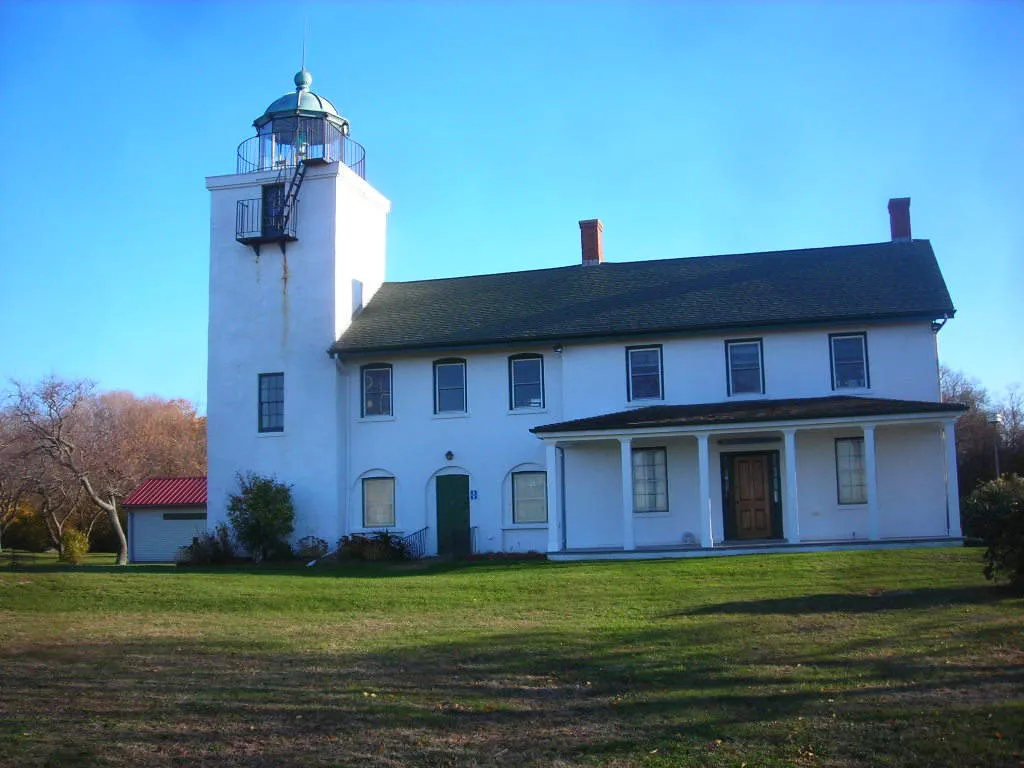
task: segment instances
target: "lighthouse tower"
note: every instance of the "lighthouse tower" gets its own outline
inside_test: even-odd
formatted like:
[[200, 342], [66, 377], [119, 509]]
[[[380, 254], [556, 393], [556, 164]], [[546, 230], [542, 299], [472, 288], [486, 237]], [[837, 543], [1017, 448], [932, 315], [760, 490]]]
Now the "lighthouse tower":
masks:
[[225, 520], [228, 495], [237, 489], [237, 474], [252, 471], [292, 485], [297, 514], [294, 536], [318, 535], [332, 542], [342, 533], [346, 456], [343, 380], [327, 350], [384, 281], [386, 222], [391, 203], [365, 181], [365, 151], [349, 137], [349, 124], [331, 102], [311, 91], [312, 76], [304, 69], [294, 76], [295, 89], [274, 101], [253, 123], [257, 134], [238, 145], [235, 174], [207, 177], [206, 184], [211, 193], [210, 301], [208, 361], [209, 527]]

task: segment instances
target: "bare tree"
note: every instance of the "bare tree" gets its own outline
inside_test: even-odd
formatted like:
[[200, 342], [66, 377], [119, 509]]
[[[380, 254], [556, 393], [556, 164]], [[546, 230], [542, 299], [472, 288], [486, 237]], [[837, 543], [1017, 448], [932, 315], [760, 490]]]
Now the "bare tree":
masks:
[[104, 511], [118, 541], [117, 564], [127, 565], [127, 541], [118, 514], [118, 500], [131, 490], [118, 482], [117, 473], [108, 472], [109, 466], [102, 458], [104, 443], [113, 437], [109, 430], [95, 431], [95, 420], [88, 418], [89, 402], [93, 395], [94, 383], [86, 381], [66, 382], [52, 376], [30, 388], [15, 382], [17, 391], [14, 412], [35, 443], [36, 449], [46, 455], [55, 464], [68, 472], [95, 505]]

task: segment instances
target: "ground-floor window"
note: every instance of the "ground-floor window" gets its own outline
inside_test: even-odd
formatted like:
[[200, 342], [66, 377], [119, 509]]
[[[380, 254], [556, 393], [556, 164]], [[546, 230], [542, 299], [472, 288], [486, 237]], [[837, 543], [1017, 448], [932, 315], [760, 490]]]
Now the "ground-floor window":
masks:
[[517, 524], [526, 523], [547, 523], [547, 503], [546, 472], [534, 471], [513, 473], [512, 478], [513, 513], [513, 522]]
[[668, 512], [667, 477], [667, 453], [665, 448], [635, 448], [632, 453], [634, 513]]
[[864, 441], [862, 437], [836, 439], [835, 444], [838, 493], [838, 504], [867, 504], [867, 493], [864, 454]]
[[370, 528], [391, 527], [395, 525], [395, 479], [391, 477], [379, 477], [375, 478], [364, 478], [362, 482], [363, 494], [363, 527]]

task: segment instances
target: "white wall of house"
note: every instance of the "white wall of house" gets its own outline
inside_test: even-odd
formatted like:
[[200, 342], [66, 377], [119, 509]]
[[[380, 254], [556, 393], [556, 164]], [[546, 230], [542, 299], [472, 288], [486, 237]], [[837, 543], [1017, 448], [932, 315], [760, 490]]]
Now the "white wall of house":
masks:
[[[721, 333], [611, 342], [566, 344], [563, 356], [565, 391], [573, 394], [566, 398], [565, 419], [573, 419], [663, 402], [673, 404], [721, 402], [733, 399], [774, 399], [849, 394], [874, 397], [930, 401], [938, 401], [938, 366], [934, 334], [926, 321], [887, 324], [841, 325], [762, 332]], [[832, 390], [829, 333], [866, 332], [870, 388]], [[725, 340], [762, 338], [765, 394], [729, 396], [727, 387]], [[665, 400], [628, 401], [626, 378], [626, 346], [645, 346], [662, 345]]]
[[[285, 256], [275, 244], [263, 245], [260, 253], [235, 241], [236, 201], [261, 197], [261, 185], [275, 182], [275, 172], [211, 177], [206, 180], [212, 196], [208, 394], [209, 474], [209, 513], [211, 526], [225, 519], [227, 497], [236, 487], [235, 473], [249, 471], [271, 475], [292, 485], [297, 514], [295, 537], [313, 534], [333, 540], [340, 534], [339, 495], [343, 451], [340, 408], [342, 383], [326, 350], [353, 317], [353, 281], [362, 283], [362, 300], [367, 301], [383, 280], [386, 219], [390, 204], [362, 179], [340, 164], [309, 167], [298, 197], [298, 240], [289, 244]], [[284, 431], [258, 432], [258, 374], [284, 372]]]
[[[547, 543], [546, 526], [515, 524], [512, 519], [511, 472], [545, 469], [544, 445], [528, 429], [562, 419], [561, 357], [549, 345], [517, 347], [492, 351], [350, 358], [341, 366], [347, 392], [348, 436], [346, 477], [350, 478], [345, 491], [347, 505], [346, 532], [363, 532], [362, 478], [377, 475], [395, 476], [396, 530], [407, 534], [428, 526], [436, 534], [435, 475], [443, 473], [469, 474], [471, 495], [470, 514], [478, 551], [545, 551]], [[539, 409], [509, 410], [508, 358], [524, 351], [543, 355], [546, 405]], [[466, 358], [467, 414], [434, 414], [433, 360], [450, 357]], [[392, 364], [393, 416], [362, 417], [361, 367], [378, 361]]]

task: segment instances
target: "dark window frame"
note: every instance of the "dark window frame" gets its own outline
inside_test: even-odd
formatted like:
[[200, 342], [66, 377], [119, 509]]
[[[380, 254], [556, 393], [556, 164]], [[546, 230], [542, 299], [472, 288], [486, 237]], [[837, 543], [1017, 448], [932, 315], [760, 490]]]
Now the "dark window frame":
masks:
[[[867, 332], [835, 333], [829, 333], [829, 351], [831, 382], [833, 391], [841, 389], [870, 389], [870, 370], [867, 337]], [[861, 341], [864, 382], [863, 387], [842, 387], [837, 385], [835, 348], [835, 341], [839, 339], [852, 338], [859, 337]]]
[[[258, 373], [258, 432], [263, 433], [279, 433], [284, 431], [284, 412], [285, 396], [284, 372]], [[279, 377], [281, 386], [271, 388], [280, 390], [280, 399], [264, 399], [264, 381]], [[277, 405], [278, 408], [268, 413], [265, 420], [264, 415], [264, 405], [270, 406]], [[274, 425], [273, 415], [279, 415], [280, 425]]]
[[[444, 358], [433, 361], [433, 389], [434, 415], [453, 414], [468, 414], [468, 370], [467, 361], [462, 358]], [[443, 365], [460, 365], [462, 368], [462, 410], [440, 410], [440, 401], [438, 383], [438, 368]]]
[[[543, 525], [548, 523], [549, 519], [549, 514], [547, 500], [547, 472], [544, 470], [523, 470], [512, 473], [511, 483], [512, 489], [512, 523], [515, 525]], [[544, 479], [544, 520], [522, 521], [517, 519], [516, 493], [516, 477], [520, 475], [542, 475]]]
[[[362, 418], [394, 416], [394, 404], [393, 400], [394, 388], [393, 366], [389, 363], [369, 363], [360, 367], [360, 385], [361, 401], [360, 414]], [[388, 374], [388, 387], [387, 392], [381, 395], [382, 404], [386, 397], [387, 407], [386, 412], [372, 413], [367, 413], [367, 391], [366, 374], [370, 371], [381, 371], [386, 370]]]
[[[523, 353], [510, 356], [508, 360], [508, 380], [509, 410], [536, 410], [546, 408], [544, 361], [543, 355], [535, 353]], [[517, 362], [530, 361], [538, 361], [540, 365], [539, 383], [540, 387], [540, 404], [536, 406], [532, 405], [516, 405], [516, 384], [515, 370]]]
[[[394, 528], [397, 523], [397, 506], [396, 502], [397, 488], [396, 478], [392, 475], [381, 475], [383, 476], [364, 477], [361, 482], [362, 504], [361, 514], [362, 528], [367, 529]], [[369, 524], [367, 520], [367, 500], [366, 487], [368, 482], [372, 483], [376, 481], [390, 481], [391, 491], [391, 520], [390, 524]]]
[[[834, 456], [836, 475], [836, 479], [837, 503], [841, 506], [865, 506], [868, 502], [867, 486], [868, 482], [865, 449], [864, 450], [865, 440], [863, 436], [850, 436], [846, 437], [834, 438]], [[863, 500], [857, 501], [842, 501], [842, 491], [841, 472], [839, 462], [839, 444], [843, 442], [860, 443], [862, 447], [861, 452], [864, 463], [863, 470], [864, 478], [864, 495]]]
[[[725, 340], [725, 355], [727, 395], [731, 397], [738, 395], [765, 395], [764, 346], [762, 337], [749, 338], [729, 339]], [[733, 370], [731, 349], [734, 345], [757, 344], [758, 353], [759, 391], [751, 391], [735, 392], [733, 385]]]
[[[632, 448], [630, 460], [632, 480], [633, 507], [632, 514], [666, 514], [670, 512], [669, 474], [668, 465], [668, 454], [666, 446], [644, 446]], [[636, 503], [637, 480], [636, 473], [636, 454], [651, 453], [659, 454], [663, 457], [664, 471], [664, 495], [665, 503], [664, 508], [638, 510]]]
[[[664, 400], [665, 398], [663, 345], [659, 344], [627, 346], [625, 350], [626, 374], [626, 393], [628, 402]], [[634, 387], [633, 378], [632, 353], [642, 351], [656, 351], [658, 356], [658, 380], [659, 394], [655, 397], [635, 397], [633, 391]]]

